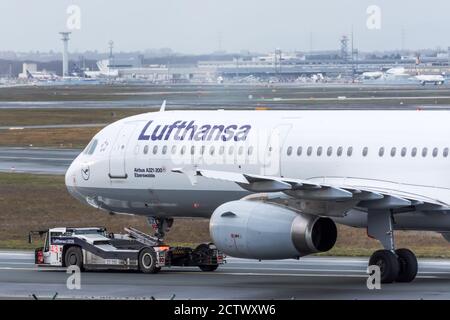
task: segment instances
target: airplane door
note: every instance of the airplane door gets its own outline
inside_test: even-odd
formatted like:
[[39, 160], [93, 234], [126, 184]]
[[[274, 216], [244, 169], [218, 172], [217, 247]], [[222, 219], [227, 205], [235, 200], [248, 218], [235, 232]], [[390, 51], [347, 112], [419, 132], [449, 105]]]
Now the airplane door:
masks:
[[128, 174], [126, 171], [126, 151], [127, 151], [131, 136], [137, 125], [135, 121], [130, 123], [125, 123], [121, 129], [112, 148], [110, 153], [109, 170], [109, 177], [112, 179], [124, 179], [128, 178]]
[[280, 124], [275, 127], [271, 132], [268, 138], [267, 142], [267, 146], [264, 155], [264, 161], [263, 170], [262, 174], [272, 176], [282, 176], [281, 159], [281, 155], [283, 148], [285, 142], [288, 134], [293, 124]]

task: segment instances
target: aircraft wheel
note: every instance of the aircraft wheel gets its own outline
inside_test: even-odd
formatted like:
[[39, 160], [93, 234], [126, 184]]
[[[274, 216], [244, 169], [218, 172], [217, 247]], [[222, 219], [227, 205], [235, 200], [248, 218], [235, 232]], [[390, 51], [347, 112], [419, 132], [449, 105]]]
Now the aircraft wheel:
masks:
[[417, 274], [418, 270], [418, 265], [416, 257], [412, 251], [408, 249], [397, 249], [396, 252], [399, 263], [399, 273], [395, 281], [398, 282], [410, 282], [414, 280]]
[[388, 250], [378, 250], [372, 254], [369, 260], [369, 265], [377, 265], [380, 269], [381, 277], [381, 283], [391, 283], [395, 281], [399, 275], [400, 265], [399, 261], [394, 253]]
[[156, 255], [154, 249], [150, 247], [147, 247], [142, 249], [139, 255], [138, 261], [139, 269], [142, 273], [155, 273], [159, 271], [156, 265], [157, 260]]

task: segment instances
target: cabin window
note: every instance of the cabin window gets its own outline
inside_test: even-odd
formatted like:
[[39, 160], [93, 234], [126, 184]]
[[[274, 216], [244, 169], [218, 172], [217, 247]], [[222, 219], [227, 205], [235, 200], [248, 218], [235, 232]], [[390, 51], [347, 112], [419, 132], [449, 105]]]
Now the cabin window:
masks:
[[176, 145], [173, 145], [171, 151], [172, 154], [175, 154], [177, 149]]
[[240, 146], [238, 150], [238, 154], [241, 155], [243, 154], [243, 146]]
[[437, 157], [438, 153], [438, 148], [434, 148], [432, 153], [433, 157]]
[[342, 155], [343, 151], [343, 147], [341, 146], [339, 146], [337, 150], [337, 156], [340, 157]]
[[331, 156], [332, 154], [333, 149], [330, 145], [330, 147], [328, 147], [327, 152], [327, 156]]
[[153, 148], [153, 154], [157, 154], [158, 150], [158, 146], [156, 144]]
[[300, 145], [297, 149], [297, 156], [301, 156], [302, 152], [302, 148]]
[[219, 150], [219, 154], [222, 155], [224, 154], [224, 151], [225, 147], [224, 146], [220, 146]]
[[445, 148], [443, 151], [443, 155], [446, 159], [448, 157], [449, 153], [449, 148]]
[[143, 151], [144, 154], [147, 154], [149, 150], [149, 146], [147, 145], [145, 145]]
[[349, 146], [351, 147], [348, 147], [347, 151], [347, 155], [348, 157], [352, 156], [353, 151], [353, 147]]
[[191, 152], [190, 150], [191, 155], [194, 155], [195, 153], [195, 146], [191, 146]]
[[203, 147], [202, 145], [200, 149], [200, 153], [202, 156], [205, 152], [205, 148], [207, 148], [203, 145]]
[[307, 150], [307, 155], [310, 156], [311, 156], [312, 152], [312, 148], [310, 145]]
[[251, 156], [253, 152], [253, 148], [251, 145], [248, 149], [248, 155]]
[[232, 146], [230, 146], [228, 152], [229, 155], [232, 155], [234, 152], [234, 147]]
[[391, 157], [395, 157], [396, 153], [396, 149], [394, 146], [391, 150], [391, 154], [390, 152]]
[[320, 147], [318, 147], [317, 152], [317, 156], [321, 156], [323, 151], [323, 149], [320, 145]]
[[417, 148], [415, 147], [413, 148], [412, 148], [411, 152], [411, 156], [414, 157], [416, 157], [417, 153]]
[[162, 153], [164, 156], [167, 152], [167, 147], [165, 144], [162, 149]]
[[363, 150], [362, 155], [363, 153], [363, 155], [365, 158], [368, 154], [368, 147], [364, 147]]
[[381, 157], [385, 156], [384, 155], [385, 150], [384, 147], [380, 147], [379, 152], [379, 156]]
[[291, 156], [292, 152], [292, 148], [290, 145], [287, 149], [287, 155], [290, 156]]
[[426, 147], [422, 149], [422, 157], [426, 157], [428, 153], [428, 149]]
[[186, 150], [186, 146], [182, 146], [182, 147], [180, 151], [181, 155], [184, 155]]
[[407, 148], [405, 147], [404, 146], [401, 150], [401, 156], [404, 157], [406, 156], [407, 152]]

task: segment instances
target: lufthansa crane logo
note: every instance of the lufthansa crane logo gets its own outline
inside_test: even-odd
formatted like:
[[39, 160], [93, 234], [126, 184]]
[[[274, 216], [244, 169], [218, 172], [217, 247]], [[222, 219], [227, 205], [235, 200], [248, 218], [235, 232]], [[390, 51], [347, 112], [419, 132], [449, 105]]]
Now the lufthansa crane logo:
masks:
[[84, 180], [89, 180], [90, 176], [90, 169], [89, 165], [83, 165], [81, 169], [81, 173]]

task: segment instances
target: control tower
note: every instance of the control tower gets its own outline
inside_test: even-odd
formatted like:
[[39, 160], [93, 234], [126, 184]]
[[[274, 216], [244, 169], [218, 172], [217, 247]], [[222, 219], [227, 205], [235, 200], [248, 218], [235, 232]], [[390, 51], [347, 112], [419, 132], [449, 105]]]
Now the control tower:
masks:
[[69, 74], [69, 68], [68, 45], [70, 32], [60, 32], [61, 36], [62, 36], [63, 46], [63, 59], [62, 63], [63, 67], [63, 71], [62, 73], [63, 77], [67, 77]]

